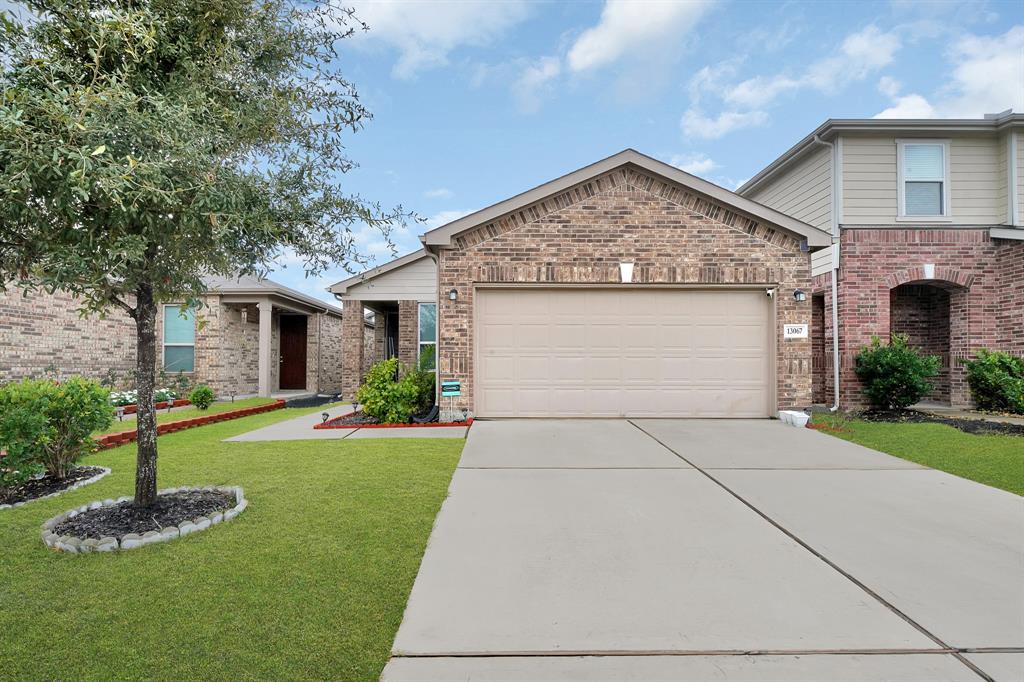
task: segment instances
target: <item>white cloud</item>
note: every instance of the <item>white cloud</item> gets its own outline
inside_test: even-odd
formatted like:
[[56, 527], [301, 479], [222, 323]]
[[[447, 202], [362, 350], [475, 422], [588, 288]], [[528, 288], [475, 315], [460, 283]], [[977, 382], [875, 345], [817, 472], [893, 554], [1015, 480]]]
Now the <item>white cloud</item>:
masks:
[[435, 199], [447, 199], [453, 197], [454, 193], [450, 189], [443, 187], [424, 191], [422, 195], [426, 198]]
[[687, 136], [708, 139], [717, 139], [735, 130], [762, 125], [768, 121], [767, 113], [758, 110], [742, 112], [738, 111], [725, 111], [714, 117], [705, 116], [698, 108], [691, 108], [684, 113], [681, 122], [682, 130]]
[[693, 175], [704, 176], [719, 167], [717, 163], [706, 155], [702, 153], [696, 153], [685, 155], [675, 155], [670, 158], [669, 163], [678, 168]]
[[723, 99], [733, 107], [763, 108], [785, 93], [809, 87], [825, 93], [837, 92], [845, 83], [856, 80], [862, 80], [872, 73], [891, 63], [902, 44], [896, 32], [883, 32], [876, 26], [870, 25], [846, 37], [836, 55], [811, 64], [803, 73], [795, 76], [780, 74], [772, 76], [758, 76], [744, 81], [726, 90]]
[[379, 41], [400, 51], [400, 57], [393, 69], [393, 75], [400, 78], [411, 78], [420, 71], [446, 64], [452, 51], [465, 46], [486, 46], [501, 37], [507, 29], [527, 19], [532, 5], [524, 0], [505, 0], [501, 2], [490, 2], [486, 0], [462, 0], [431, 2], [405, 2], [401, 0], [358, 0], [353, 3], [357, 17], [369, 25], [370, 31], [357, 34], [357, 42]]
[[639, 50], [647, 51], [680, 42], [685, 33], [692, 29], [713, 5], [709, 0], [692, 0], [688, 2], [638, 2], [627, 0], [606, 0], [599, 23], [583, 32], [568, 52], [567, 59], [569, 69], [574, 72], [582, 72], [610, 65], [629, 53]]
[[423, 225], [426, 230], [431, 230], [444, 225], [474, 212], [475, 208], [471, 210], [449, 210], [441, 211], [427, 218]]
[[883, 76], [879, 79], [878, 86], [878, 90], [883, 94], [891, 98], [895, 98], [898, 95], [902, 88], [902, 84], [897, 80], [889, 76]]
[[533, 113], [539, 110], [543, 95], [553, 88], [553, 82], [562, 72], [561, 60], [555, 56], [541, 58], [527, 65], [518, 78], [512, 85], [512, 90], [521, 110], [527, 113]]
[[955, 41], [947, 57], [954, 66], [947, 83], [930, 99], [918, 93], [901, 94], [899, 83], [885, 77], [879, 82], [879, 89], [892, 100], [891, 106], [877, 114], [874, 118], [979, 118], [988, 113], [998, 113], [1009, 108], [1019, 112], [1024, 111], [1024, 26], [1015, 26], [1002, 35], [992, 36], [966, 35]]

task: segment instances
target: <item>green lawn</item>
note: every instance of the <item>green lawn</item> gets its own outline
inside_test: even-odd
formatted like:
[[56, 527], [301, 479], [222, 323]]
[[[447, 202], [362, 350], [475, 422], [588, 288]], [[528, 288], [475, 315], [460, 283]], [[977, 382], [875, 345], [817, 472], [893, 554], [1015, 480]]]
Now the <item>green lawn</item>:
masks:
[[73, 556], [50, 552], [40, 541], [40, 526], [48, 517], [88, 501], [132, 493], [135, 445], [96, 453], [84, 461], [111, 467], [114, 472], [96, 484], [0, 514], [0, 679], [313, 679], [376, 680], [386, 660], [433, 523], [462, 448], [462, 440], [433, 439], [228, 443], [221, 439], [315, 410], [284, 409], [160, 437], [159, 486], [236, 484], [243, 486], [250, 506], [238, 519], [180, 540], [125, 552]]
[[[1004, 435], [972, 435], [943, 424], [923, 423], [881, 423], [852, 420], [847, 426], [850, 432], [830, 434], [917, 463], [1024, 496], [1024, 437]], [[814, 422], [833, 423], [834, 419], [826, 415], [814, 415]]]
[[[157, 411], [157, 423], [160, 424], [194, 418], [274, 402], [272, 398], [249, 398], [233, 401], [216, 401], [204, 412], [194, 407], [187, 407], [169, 411], [165, 409]], [[92, 435], [100, 435], [134, 430], [137, 424], [134, 416], [119, 422], [115, 417], [114, 423], [108, 429], [96, 432]]]

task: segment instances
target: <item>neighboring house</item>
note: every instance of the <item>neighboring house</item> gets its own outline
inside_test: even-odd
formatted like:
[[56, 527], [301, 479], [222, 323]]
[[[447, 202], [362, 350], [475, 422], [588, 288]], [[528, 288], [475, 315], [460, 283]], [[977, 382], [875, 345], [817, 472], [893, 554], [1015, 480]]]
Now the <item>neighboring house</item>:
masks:
[[374, 344], [411, 362], [418, 350], [436, 343], [438, 380], [460, 382], [460, 396], [441, 399], [442, 418], [471, 414], [482, 417], [767, 417], [777, 410], [810, 405], [812, 345], [806, 334], [786, 334], [784, 326], [810, 323], [811, 303], [803, 297], [811, 288], [810, 254], [831, 244], [829, 233], [629, 149], [424, 234], [422, 250], [330, 288], [344, 303], [345, 394], [353, 392], [357, 379], [348, 369], [362, 366], [365, 346], [354, 322], [368, 306], [386, 317]]
[[[853, 371], [856, 353], [876, 335], [886, 340], [893, 333], [908, 333], [913, 344], [941, 357], [944, 365], [930, 400], [956, 405], [971, 403], [961, 360], [983, 347], [1024, 355], [1024, 139], [1024, 115], [1005, 113], [972, 120], [829, 120], [740, 187], [737, 193], [831, 233], [835, 246], [812, 254], [813, 296], [814, 402], [831, 404], [836, 397], [834, 377], [838, 366], [840, 406], [863, 407], [862, 389]], [[833, 336], [833, 299], [840, 334]]]
[[[158, 369], [172, 375], [183, 372], [196, 382], [210, 385], [220, 397], [341, 391], [341, 310], [269, 280], [244, 277], [238, 279], [208, 278], [201, 310], [182, 313], [180, 304], [161, 305], [157, 321]], [[128, 384], [135, 367], [135, 323], [122, 312], [112, 310], [105, 319], [79, 316], [77, 300], [65, 293], [25, 295], [14, 286], [0, 296], [0, 381], [52, 374], [61, 377], [80, 375], [103, 379], [113, 372], [118, 385]]]
[[[343, 319], [342, 343], [344, 348], [342, 393], [347, 397], [354, 395], [368, 366], [374, 361], [396, 357], [409, 367], [417, 362], [420, 353], [425, 347], [433, 351], [436, 337], [437, 271], [435, 260], [422, 249], [330, 286], [327, 290], [343, 303], [346, 313]], [[368, 337], [359, 322], [366, 310], [374, 320], [373, 335]]]

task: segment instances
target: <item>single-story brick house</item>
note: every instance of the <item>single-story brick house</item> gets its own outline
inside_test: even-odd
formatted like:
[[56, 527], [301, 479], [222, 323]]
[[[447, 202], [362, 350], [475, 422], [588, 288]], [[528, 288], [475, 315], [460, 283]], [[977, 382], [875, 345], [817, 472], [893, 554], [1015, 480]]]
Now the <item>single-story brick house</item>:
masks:
[[[312, 393], [338, 393], [341, 389], [341, 309], [267, 279], [210, 277], [201, 310], [182, 313], [180, 304], [163, 304], [157, 317], [158, 367], [171, 375], [183, 372], [196, 382], [208, 384], [221, 396], [269, 395]], [[113, 373], [116, 385], [127, 386], [135, 366], [135, 323], [122, 312], [113, 310], [104, 318], [79, 316], [77, 300], [64, 292], [27, 294], [12, 286], [0, 296], [0, 382], [34, 376], [53, 375], [60, 377], [79, 375], [102, 379]]]
[[[411, 361], [419, 349], [436, 343], [438, 381], [459, 381], [460, 396], [441, 399], [442, 419], [464, 414], [486, 417], [766, 417], [778, 410], [811, 404], [810, 253], [832, 244], [829, 233], [632, 150], [626, 150], [424, 234], [423, 250], [331, 287], [344, 304], [343, 356], [345, 369], [362, 366], [366, 345], [356, 323], [365, 306], [384, 313], [388, 323], [378, 328], [374, 344]], [[344, 371], [345, 395], [355, 391], [357, 375]]]
[[971, 403], [963, 361], [982, 347], [1024, 356], [1024, 114], [1008, 111], [978, 119], [833, 119], [825, 122], [736, 190], [738, 194], [771, 207], [830, 233], [833, 245], [812, 254], [812, 342], [814, 346], [814, 403], [858, 409], [866, 404], [854, 367], [859, 350], [876, 336], [886, 339], [894, 332], [908, 335], [913, 346], [942, 359], [942, 370], [927, 401], [965, 407]]

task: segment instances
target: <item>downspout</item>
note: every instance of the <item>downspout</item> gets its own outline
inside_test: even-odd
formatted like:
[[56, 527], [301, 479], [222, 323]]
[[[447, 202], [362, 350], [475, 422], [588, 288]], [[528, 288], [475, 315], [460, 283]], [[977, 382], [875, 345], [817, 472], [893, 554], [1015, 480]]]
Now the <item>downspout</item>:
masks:
[[815, 134], [813, 142], [829, 147], [831, 154], [831, 162], [832, 180], [831, 193], [832, 197], [831, 214], [832, 250], [832, 270], [831, 283], [832, 305], [833, 345], [833, 365], [834, 401], [829, 411], [833, 413], [839, 411], [840, 397], [840, 359], [838, 313], [838, 260], [835, 256], [835, 246], [838, 242], [839, 233], [838, 207], [840, 202], [838, 187], [838, 179], [840, 171], [836, 145], [821, 139], [820, 135]]

